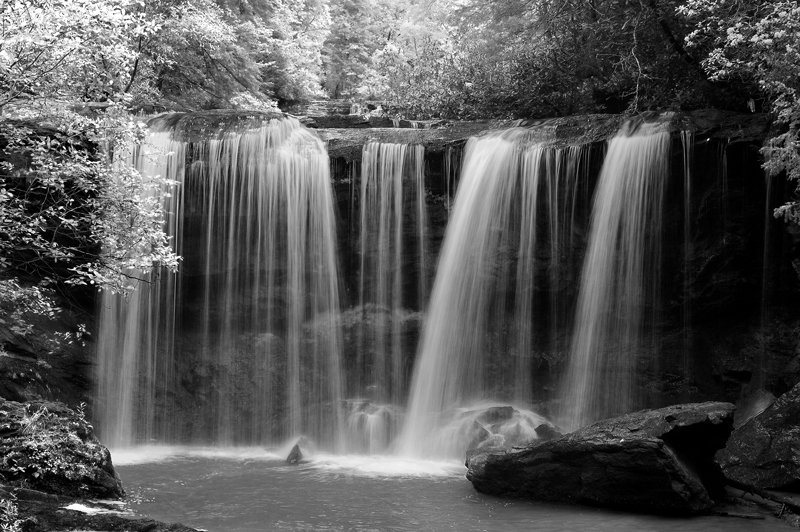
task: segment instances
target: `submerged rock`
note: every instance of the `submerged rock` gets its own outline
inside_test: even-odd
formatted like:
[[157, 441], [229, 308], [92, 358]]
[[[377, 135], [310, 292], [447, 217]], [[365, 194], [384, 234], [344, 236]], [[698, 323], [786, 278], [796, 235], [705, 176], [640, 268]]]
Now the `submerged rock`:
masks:
[[570, 434], [550, 440], [504, 450], [475, 450], [467, 454], [467, 477], [478, 491], [489, 494], [548, 501], [571, 502], [656, 513], [693, 514], [706, 512], [724, 492], [724, 480], [713, 459], [715, 452], [723, 446], [732, 430], [734, 406], [728, 403], [701, 403], [673, 406], [656, 410], [646, 410], [598, 422]]
[[800, 489], [800, 384], [798, 384], [758, 415], [752, 418], [733, 433], [726, 447], [718, 453], [717, 457], [726, 476], [738, 482], [768, 489]]
[[84, 418], [81, 412], [76, 412], [60, 403], [44, 402], [19, 403], [0, 399], [0, 478], [11, 486], [71, 497], [91, 497], [114, 499], [124, 497], [124, 490], [112, 463], [108, 449], [99, 442], [92, 432], [92, 427]]

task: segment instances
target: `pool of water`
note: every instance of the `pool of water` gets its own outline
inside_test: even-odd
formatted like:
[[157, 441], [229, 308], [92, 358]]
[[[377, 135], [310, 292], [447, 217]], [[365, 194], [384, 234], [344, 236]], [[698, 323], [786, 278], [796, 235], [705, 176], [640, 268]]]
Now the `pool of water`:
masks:
[[111, 452], [129, 497], [128, 508], [137, 514], [168, 522], [177, 522], [214, 532], [285, 531], [454, 531], [465, 532], [492, 531], [512, 532], [516, 531], [713, 532], [765, 532], [792, 528], [775, 520], [753, 520], [722, 517], [668, 518], [609, 511], [579, 506], [558, 505], [497, 498], [477, 493], [465, 478], [465, 466], [456, 462], [433, 462], [382, 457], [318, 455], [295, 467], [283, 462], [283, 450], [273, 453], [258, 449], [150, 448]]

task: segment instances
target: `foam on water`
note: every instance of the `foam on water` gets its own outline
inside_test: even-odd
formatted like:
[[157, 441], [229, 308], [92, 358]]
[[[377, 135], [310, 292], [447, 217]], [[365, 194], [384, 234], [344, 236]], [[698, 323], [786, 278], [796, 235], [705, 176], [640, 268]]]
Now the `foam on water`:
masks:
[[[320, 478], [326, 477], [330, 474], [336, 477], [340, 475], [376, 478], [429, 478], [463, 476], [465, 468], [462, 462], [454, 460], [446, 461], [422, 460], [385, 455], [341, 455], [317, 453], [307, 448], [303, 450], [305, 460], [298, 466], [285, 466], [300, 473], [320, 473]], [[112, 456], [115, 466], [129, 466], [199, 459], [226, 460], [242, 462], [283, 462], [298, 439], [294, 439], [276, 449], [266, 449], [258, 447], [207, 447], [185, 446], [143, 446], [112, 450]]]
[[377, 478], [428, 478], [462, 476], [465, 472], [465, 467], [462, 462], [454, 460], [424, 460], [382, 455], [340, 455], [322, 454], [313, 457], [304, 467], [326, 473], [335, 473], [344, 475]]
[[285, 459], [294, 443], [282, 454], [283, 446], [279, 449], [266, 449], [262, 447], [210, 447], [153, 445], [111, 449], [112, 459], [115, 466], [127, 466], [172, 461], [190, 458], [273, 461]]

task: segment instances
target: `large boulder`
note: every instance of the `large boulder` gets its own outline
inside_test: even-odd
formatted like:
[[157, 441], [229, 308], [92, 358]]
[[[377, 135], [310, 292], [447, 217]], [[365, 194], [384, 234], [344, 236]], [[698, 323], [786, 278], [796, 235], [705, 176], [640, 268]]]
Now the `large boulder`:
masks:
[[723, 447], [733, 428], [733, 415], [735, 408], [731, 403], [707, 403], [678, 405], [655, 410], [646, 410], [598, 422], [570, 434], [550, 440], [502, 450], [475, 450], [467, 454], [467, 477], [478, 491], [489, 494], [547, 501], [572, 502], [646, 512], [678, 514], [696, 514], [708, 511], [714, 503], [713, 499], [724, 495], [724, 480], [713, 459], [717, 450]]
[[726, 447], [718, 453], [717, 457], [726, 476], [738, 482], [768, 489], [800, 489], [800, 383], [784, 394], [762, 412], [734, 431]]
[[84, 418], [83, 414], [56, 402], [41, 402], [20, 403], [0, 399], [0, 480], [13, 487], [72, 497], [90, 497], [113, 499], [124, 497], [124, 491], [120, 480], [113, 467], [108, 449], [99, 443], [92, 431], [92, 427]]

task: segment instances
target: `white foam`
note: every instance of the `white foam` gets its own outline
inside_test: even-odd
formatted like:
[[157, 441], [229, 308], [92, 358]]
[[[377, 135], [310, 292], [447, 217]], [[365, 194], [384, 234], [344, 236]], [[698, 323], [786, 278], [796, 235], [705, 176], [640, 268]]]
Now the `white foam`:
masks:
[[382, 477], [391, 478], [426, 478], [463, 476], [465, 469], [463, 463], [454, 460], [448, 461], [422, 460], [402, 457], [382, 455], [329, 455], [319, 454], [308, 462], [308, 467], [323, 472], [378, 478]]
[[109, 514], [126, 515], [130, 515], [130, 512], [101, 508], [93, 507], [78, 503], [73, 503], [69, 505], [62, 508], [66, 509], [81, 512], [88, 515]]
[[122, 466], [154, 463], [191, 458], [208, 458], [242, 460], [261, 460], [266, 461], [283, 460], [287, 457], [279, 454], [274, 450], [269, 450], [262, 447], [211, 447], [189, 446], [159, 446], [154, 445], [111, 449], [112, 459], [115, 466]]
[[[321, 453], [307, 453], [304, 448], [304, 460], [299, 470], [378, 478], [438, 478], [463, 476], [465, 468], [462, 462], [455, 460], [426, 460], [386, 455], [340, 455]], [[182, 446], [144, 446], [128, 448], [112, 449], [112, 458], [115, 466], [129, 466], [196, 458], [213, 459], [276, 461], [283, 462], [297, 439], [293, 439], [279, 449], [269, 449], [254, 447], [204, 447]]]

